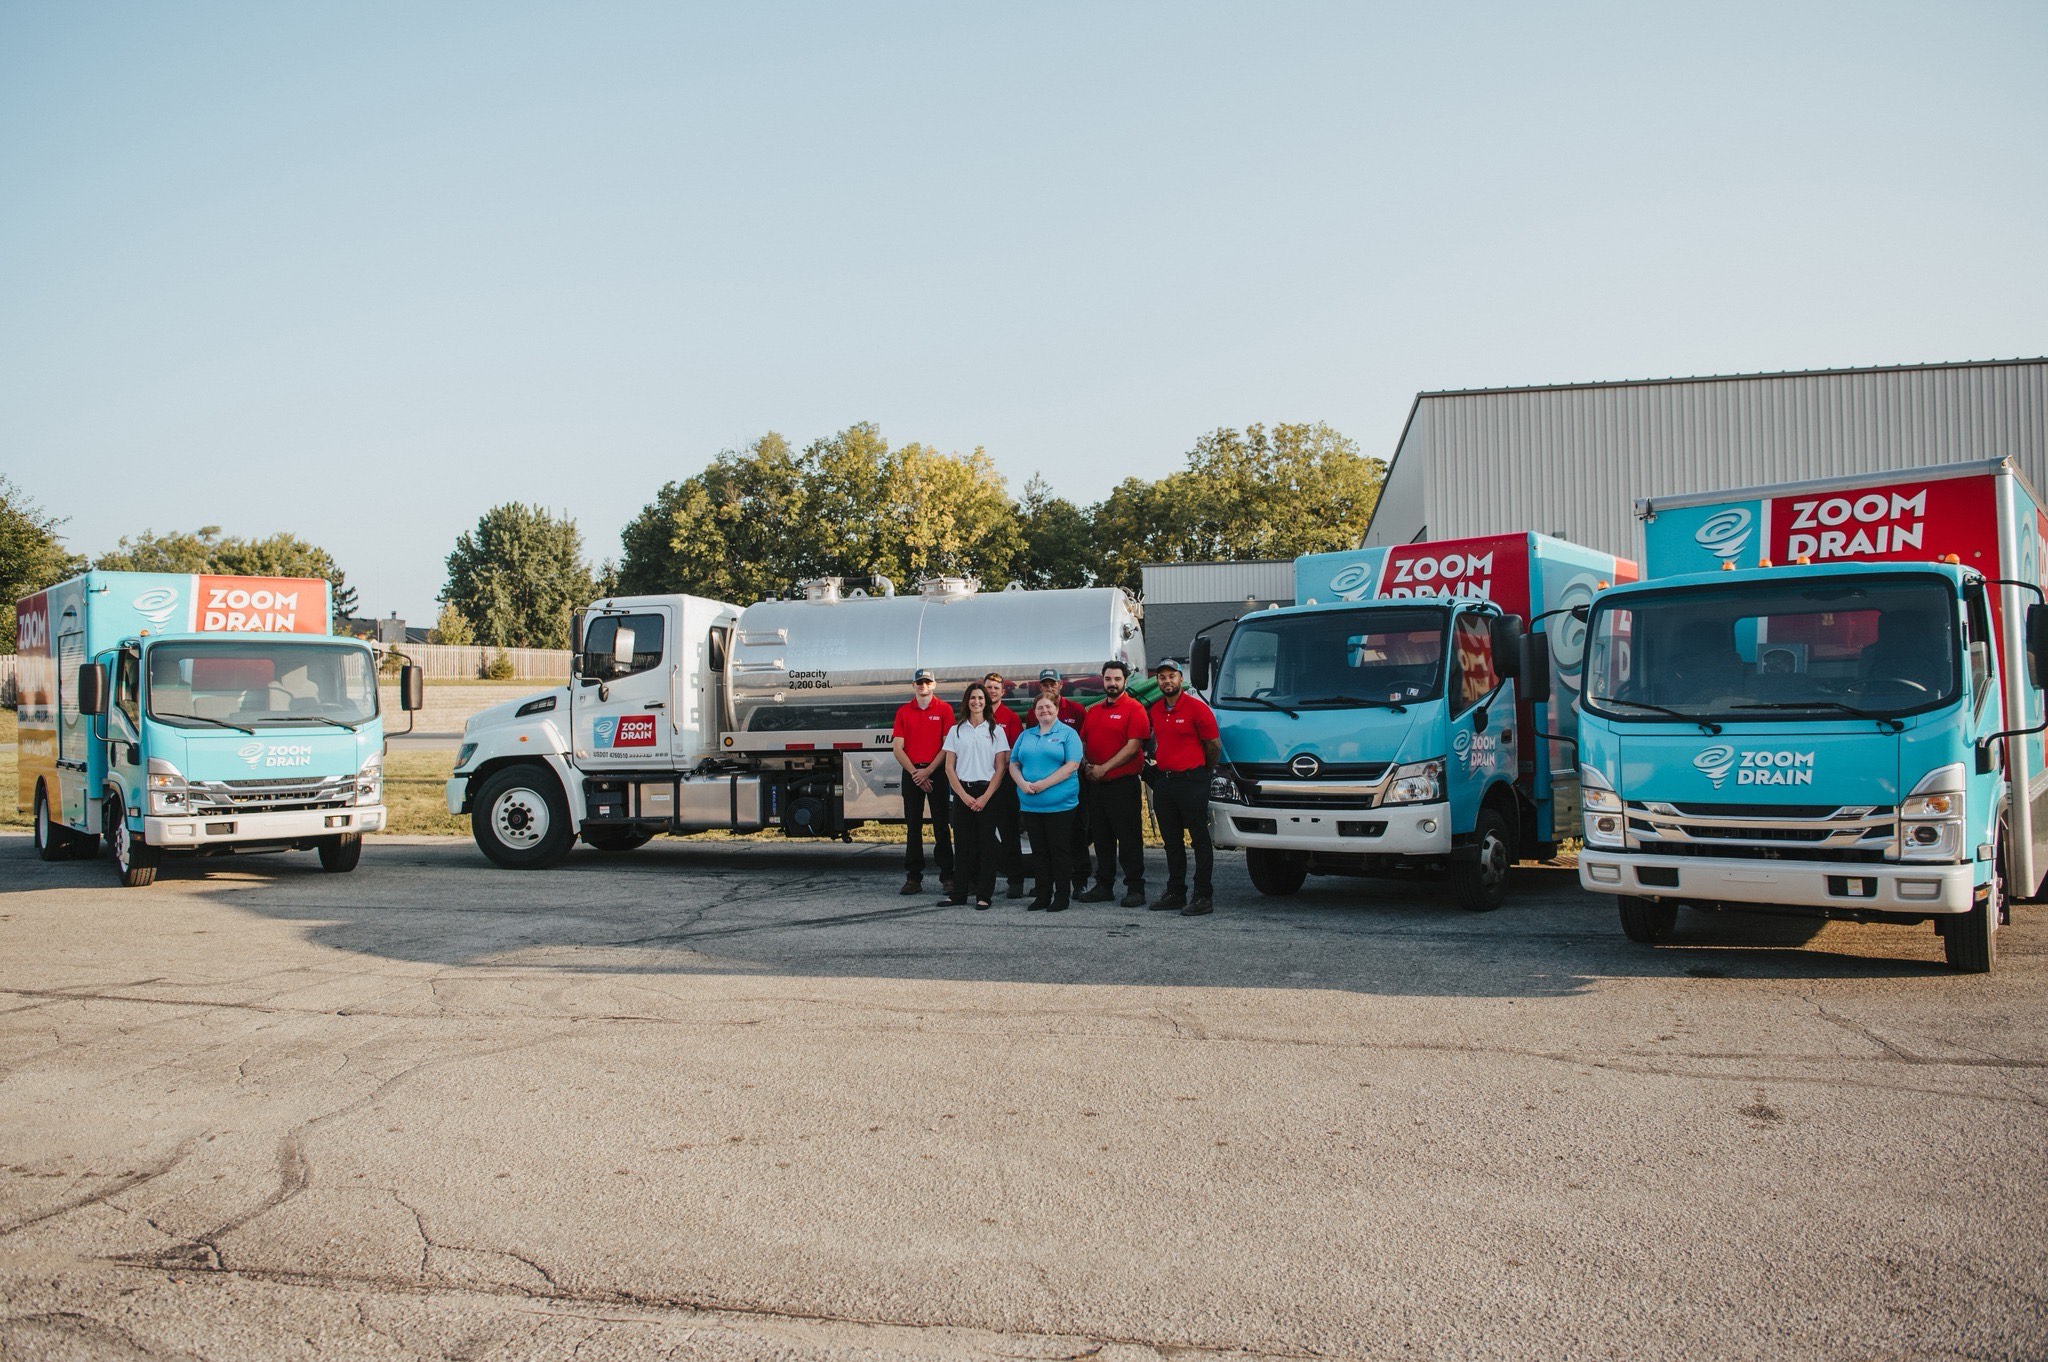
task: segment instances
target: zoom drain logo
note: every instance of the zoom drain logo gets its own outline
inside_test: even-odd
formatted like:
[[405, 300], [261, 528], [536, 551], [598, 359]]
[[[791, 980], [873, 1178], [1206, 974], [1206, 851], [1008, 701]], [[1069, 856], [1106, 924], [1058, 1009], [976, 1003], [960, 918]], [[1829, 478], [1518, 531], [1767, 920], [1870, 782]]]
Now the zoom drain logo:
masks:
[[1749, 537], [1753, 519], [1751, 511], [1745, 508], [1730, 508], [1708, 517], [1695, 532], [1694, 538], [1701, 547], [1723, 561], [1732, 561], [1741, 553]]
[[1775, 750], [1738, 752], [1729, 745], [1719, 744], [1701, 750], [1692, 761], [1717, 789], [1721, 788], [1732, 773], [1738, 786], [1810, 786], [1813, 782], [1816, 756], [1812, 751]]

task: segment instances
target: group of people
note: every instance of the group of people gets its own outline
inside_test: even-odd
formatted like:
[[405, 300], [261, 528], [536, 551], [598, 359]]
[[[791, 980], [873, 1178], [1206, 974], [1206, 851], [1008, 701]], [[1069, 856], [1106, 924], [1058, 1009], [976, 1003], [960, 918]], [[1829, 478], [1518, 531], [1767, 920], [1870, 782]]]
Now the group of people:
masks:
[[[928, 819], [945, 904], [991, 908], [999, 880], [1006, 879], [1009, 899], [1025, 897], [1024, 838], [1029, 839], [1035, 893], [1027, 909], [1059, 913], [1073, 902], [1108, 902], [1197, 917], [1213, 912], [1213, 851], [1206, 817], [1210, 774], [1221, 753], [1219, 729], [1209, 705], [1185, 689], [1183, 663], [1167, 658], [1152, 668], [1160, 696], [1147, 707], [1127, 693], [1128, 667], [1116, 659], [1102, 665], [1103, 699], [1086, 708], [1065, 695], [1057, 669], [1041, 670], [1028, 721], [1003, 702], [1009, 682], [997, 671], [966, 687], [957, 708], [937, 696], [935, 674], [920, 667], [912, 676], [913, 698], [895, 714], [892, 743], [902, 768], [906, 853], [905, 896], [924, 892], [924, 827]], [[1149, 785], [1166, 853], [1168, 884], [1161, 898], [1148, 899], [1145, 881], [1141, 787]], [[1189, 843], [1193, 851], [1193, 883], [1187, 878]], [[1119, 900], [1114, 886], [1121, 870], [1124, 893]]]

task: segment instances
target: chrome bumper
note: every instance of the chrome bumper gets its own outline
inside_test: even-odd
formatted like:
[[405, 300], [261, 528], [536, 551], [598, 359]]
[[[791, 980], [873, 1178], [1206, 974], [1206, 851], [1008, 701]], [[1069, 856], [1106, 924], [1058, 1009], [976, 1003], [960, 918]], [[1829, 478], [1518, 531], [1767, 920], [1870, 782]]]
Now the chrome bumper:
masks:
[[198, 815], [149, 816], [143, 819], [143, 838], [148, 845], [169, 850], [226, 844], [299, 840], [377, 831], [386, 825], [386, 809], [380, 805], [339, 809]]
[[[1212, 841], [1217, 847], [1356, 854], [1445, 855], [1451, 851], [1451, 823], [1448, 803], [1408, 804], [1362, 809], [1278, 808], [1212, 801], [1208, 807]], [[1244, 824], [1260, 820], [1272, 824], [1272, 831], [1253, 830]]]

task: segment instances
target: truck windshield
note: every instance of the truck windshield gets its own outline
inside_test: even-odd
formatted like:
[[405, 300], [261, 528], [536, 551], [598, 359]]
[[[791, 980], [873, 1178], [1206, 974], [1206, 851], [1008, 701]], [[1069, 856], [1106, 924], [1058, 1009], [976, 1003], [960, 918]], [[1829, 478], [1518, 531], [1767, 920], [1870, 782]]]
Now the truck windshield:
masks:
[[1382, 707], [1431, 699], [1442, 693], [1448, 611], [1435, 607], [1369, 607], [1351, 611], [1284, 614], [1242, 622], [1230, 637], [1213, 703], [1228, 708], [1299, 707]]
[[217, 727], [224, 724], [250, 728], [275, 725], [365, 722], [379, 713], [376, 682], [369, 652], [357, 646], [250, 639], [157, 641], [148, 652], [148, 712], [154, 720], [185, 727]]
[[1611, 719], [1668, 722], [1674, 717], [1811, 722], [1845, 715], [1889, 718], [1952, 704], [1959, 691], [1954, 597], [1946, 583], [1925, 577], [1837, 577], [1634, 593], [1595, 606], [1588, 628], [1583, 707]]

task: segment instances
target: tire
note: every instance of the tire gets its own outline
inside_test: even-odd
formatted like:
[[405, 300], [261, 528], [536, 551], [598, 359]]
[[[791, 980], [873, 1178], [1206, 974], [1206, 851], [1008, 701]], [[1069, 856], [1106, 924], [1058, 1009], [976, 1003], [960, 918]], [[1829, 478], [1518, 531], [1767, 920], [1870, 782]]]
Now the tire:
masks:
[[1481, 808], [1474, 828], [1474, 846], [1454, 856], [1450, 870], [1450, 886], [1457, 905], [1468, 911], [1493, 911], [1505, 901], [1508, 874], [1513, 862], [1512, 841], [1506, 819], [1495, 809]]
[[1949, 918], [1943, 931], [1944, 953], [1950, 968], [1963, 973], [1988, 973], [1994, 966], [1997, 954], [1997, 927], [2006, 914], [2008, 889], [2004, 857], [2008, 834], [2002, 819], [1996, 831], [1991, 862], [1991, 880], [1986, 892], [1966, 914]]
[[362, 834], [357, 833], [340, 835], [323, 841], [316, 850], [322, 870], [329, 873], [346, 873], [354, 870], [360, 861], [362, 850]]
[[656, 834], [650, 830], [634, 828], [596, 828], [587, 830], [582, 834], [583, 840], [598, 851], [610, 853], [620, 853], [634, 850], [649, 843]]
[[576, 842], [566, 800], [553, 773], [546, 767], [528, 763], [500, 769], [484, 781], [472, 804], [472, 834], [480, 850], [495, 864], [510, 869], [543, 869], [560, 863]]
[[34, 797], [34, 844], [40, 859], [47, 862], [69, 859], [72, 855], [69, 830], [55, 824], [51, 817], [49, 803], [45, 788], [39, 784]]
[[1674, 929], [1678, 910], [1675, 904], [1631, 896], [1623, 896], [1618, 901], [1622, 927], [1627, 938], [1634, 942], [1649, 944], [1662, 943], [1670, 937]]
[[1307, 857], [1269, 849], [1253, 848], [1246, 851], [1247, 868], [1254, 887], [1261, 893], [1270, 896], [1286, 896], [1294, 894], [1302, 887], [1307, 875]]
[[139, 835], [129, 830], [123, 807], [117, 799], [110, 802], [109, 826], [111, 831], [114, 865], [123, 887], [144, 887], [153, 883], [161, 860], [160, 851], [143, 843]]

